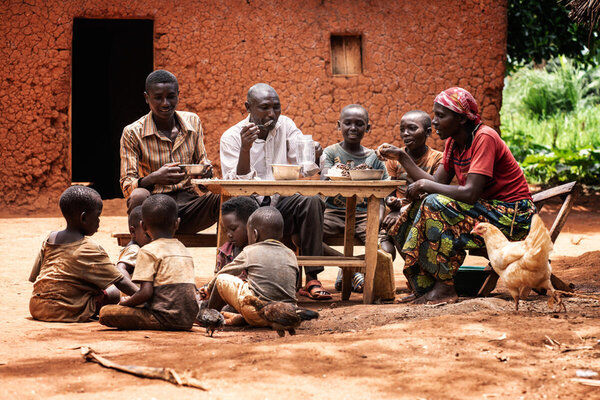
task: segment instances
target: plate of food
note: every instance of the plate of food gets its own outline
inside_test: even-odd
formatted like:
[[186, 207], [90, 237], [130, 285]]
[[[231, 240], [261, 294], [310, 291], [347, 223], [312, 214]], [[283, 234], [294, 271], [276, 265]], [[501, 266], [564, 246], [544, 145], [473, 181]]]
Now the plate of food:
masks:
[[346, 165], [342, 164], [336, 164], [328, 170], [325, 176], [331, 180], [336, 181], [346, 181], [351, 180], [349, 173], [350, 167]]
[[365, 164], [362, 164], [358, 166], [350, 169], [349, 172], [350, 178], [353, 180], [381, 180], [384, 171], [381, 169], [374, 169], [370, 167]]

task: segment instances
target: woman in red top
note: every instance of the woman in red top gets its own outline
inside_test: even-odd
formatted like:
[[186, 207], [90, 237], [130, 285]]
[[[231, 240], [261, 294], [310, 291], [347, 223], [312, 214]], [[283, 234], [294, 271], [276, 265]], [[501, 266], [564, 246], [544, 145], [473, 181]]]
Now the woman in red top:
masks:
[[[447, 139], [444, 152], [443, 168], [438, 168], [433, 176], [426, 173], [408, 162], [404, 166], [407, 172], [417, 180], [407, 188], [407, 196], [412, 199], [424, 198], [422, 202], [415, 201], [408, 213], [399, 220], [392, 231], [395, 243], [405, 260], [404, 273], [414, 293], [402, 300], [418, 303], [456, 302], [457, 298], [452, 279], [466, 256], [465, 250], [485, 247], [482, 238], [469, 234], [476, 223], [480, 221], [493, 223], [511, 240], [521, 240], [527, 235], [533, 215], [536, 211], [523, 173], [507, 146], [493, 129], [482, 124], [475, 99], [464, 89], [455, 87], [443, 91], [435, 98], [432, 123], [441, 139]], [[395, 147], [380, 148], [381, 155], [386, 158], [398, 158]], [[449, 185], [455, 176], [460, 185]]]

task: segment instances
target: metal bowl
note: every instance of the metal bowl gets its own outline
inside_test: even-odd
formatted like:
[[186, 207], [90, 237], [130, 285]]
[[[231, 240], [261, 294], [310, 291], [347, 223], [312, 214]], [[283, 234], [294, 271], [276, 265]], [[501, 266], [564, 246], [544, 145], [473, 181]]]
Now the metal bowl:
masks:
[[179, 166], [186, 174], [191, 176], [200, 175], [204, 174], [207, 169], [209, 168], [210, 164], [179, 164]]
[[351, 170], [348, 171], [352, 180], [381, 180], [384, 171], [380, 169]]
[[275, 180], [295, 180], [299, 179], [301, 165], [273, 164], [271, 165], [273, 174]]

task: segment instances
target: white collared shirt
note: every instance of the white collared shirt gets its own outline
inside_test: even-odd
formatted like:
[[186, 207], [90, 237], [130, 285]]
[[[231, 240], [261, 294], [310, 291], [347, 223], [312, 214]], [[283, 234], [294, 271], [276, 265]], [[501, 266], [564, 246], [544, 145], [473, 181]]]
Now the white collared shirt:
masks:
[[302, 133], [291, 119], [281, 114], [274, 129], [269, 132], [266, 140], [258, 139], [253, 143], [250, 152], [250, 173], [243, 175], [237, 175], [237, 168], [241, 147], [241, 137], [240, 133], [244, 125], [249, 123], [249, 116], [224, 132], [220, 141], [220, 156], [223, 179], [232, 180], [248, 179], [273, 180], [271, 164], [298, 164], [296, 145]]

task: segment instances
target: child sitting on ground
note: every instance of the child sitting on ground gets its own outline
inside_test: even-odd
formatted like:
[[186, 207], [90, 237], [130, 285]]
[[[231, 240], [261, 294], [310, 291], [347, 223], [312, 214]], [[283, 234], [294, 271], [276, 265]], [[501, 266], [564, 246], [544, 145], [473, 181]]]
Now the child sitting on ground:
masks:
[[[107, 326], [123, 329], [190, 330], [200, 309], [196, 300], [196, 289], [194, 281], [194, 266], [192, 257], [184, 245], [173, 236], [179, 225], [176, 201], [167, 195], [158, 194], [147, 197], [142, 206], [142, 225], [152, 241], [139, 250], [132, 280], [140, 284], [140, 290], [131, 297], [121, 299], [120, 304], [104, 307], [100, 313], [100, 323]], [[144, 308], [135, 307], [147, 303]]]
[[253, 197], [242, 196], [240, 197], [235, 197], [225, 202], [221, 205], [222, 225], [226, 232], [228, 241], [217, 250], [217, 259], [215, 269], [215, 273], [219, 272], [223, 267], [231, 262], [242, 250], [248, 243], [247, 229], [246, 225], [251, 214], [259, 208], [257, 201]]
[[[247, 228], [247, 221], [251, 214], [259, 208], [257, 201], [253, 197], [241, 196], [232, 198], [221, 205], [222, 227], [225, 231], [229, 240], [218, 249], [215, 268], [215, 274], [219, 272], [223, 267], [232, 262], [248, 243]], [[199, 294], [202, 299], [206, 299], [209, 295], [207, 284], [199, 288]], [[245, 281], [247, 278], [246, 272], [242, 271], [238, 277]]]
[[140, 248], [151, 241], [149, 237], [144, 230], [141, 223], [142, 217], [142, 209], [141, 205], [135, 207], [128, 216], [129, 231], [131, 236], [131, 240], [120, 252], [117, 263], [117, 267], [122, 274], [130, 279], [134, 271], [138, 252]]
[[[274, 207], [261, 207], [252, 214], [248, 220], [247, 225], [248, 244], [233, 261], [218, 272], [216, 276], [208, 285], [208, 289], [211, 294], [207, 304], [209, 308], [220, 310], [227, 304], [236, 309], [240, 314], [224, 313], [227, 325], [239, 325], [245, 322], [254, 326], [269, 326], [268, 322], [259, 316], [255, 308], [249, 305], [243, 305], [242, 301], [248, 295], [252, 295], [264, 301], [279, 301], [296, 303], [296, 286], [299, 270], [295, 254], [288, 248], [280, 242], [283, 235], [283, 218], [280, 212]], [[247, 271], [247, 282], [242, 281], [237, 275], [243, 271]]]
[[[426, 146], [426, 140], [431, 134], [431, 118], [425, 111], [413, 110], [404, 114], [401, 120], [400, 129], [401, 138], [406, 146], [402, 149], [384, 142], [377, 150], [381, 157], [387, 159], [385, 164], [391, 179], [404, 180], [407, 185], [414, 182], [414, 168], [419, 168], [432, 176], [442, 161], [443, 153]], [[383, 249], [389, 252], [388, 248], [394, 249], [393, 240], [386, 234], [394, 227], [401, 215], [401, 210], [407, 206], [408, 202], [405, 198], [405, 186], [399, 188], [386, 199], [386, 204], [391, 212], [385, 217], [382, 223], [382, 228], [385, 233], [381, 242]]]
[[[338, 164], [346, 164], [350, 161], [356, 166], [365, 164], [371, 168], [385, 171], [381, 179], [389, 179], [383, 162], [377, 158], [375, 151], [362, 146], [361, 142], [365, 134], [369, 132], [371, 127], [367, 110], [361, 106], [354, 103], [343, 108], [336, 128], [341, 131], [343, 141], [327, 147], [324, 151], [324, 164], [320, 179], [327, 179], [328, 170]], [[323, 225], [324, 237], [339, 235], [345, 232], [345, 218], [346, 202], [345, 197], [338, 195], [334, 197], [327, 197], [325, 202], [326, 206]], [[356, 206], [356, 220], [355, 235], [364, 243], [366, 239], [367, 203], [362, 199]], [[362, 292], [364, 284], [364, 275], [357, 271], [352, 278], [352, 290], [356, 292]], [[341, 290], [342, 282], [342, 272], [340, 268], [335, 284], [336, 290]]]
[[119, 303], [120, 290], [132, 296], [138, 288], [116, 268], [105, 251], [88, 237], [97, 232], [103, 205], [100, 195], [92, 188], [81, 186], [71, 186], [61, 194], [59, 205], [67, 224], [64, 230], [51, 232], [43, 244], [30, 275], [29, 280], [34, 283], [32, 296], [29, 305], [31, 315], [36, 320], [60, 322], [86, 322], [95, 317], [103, 305]]

